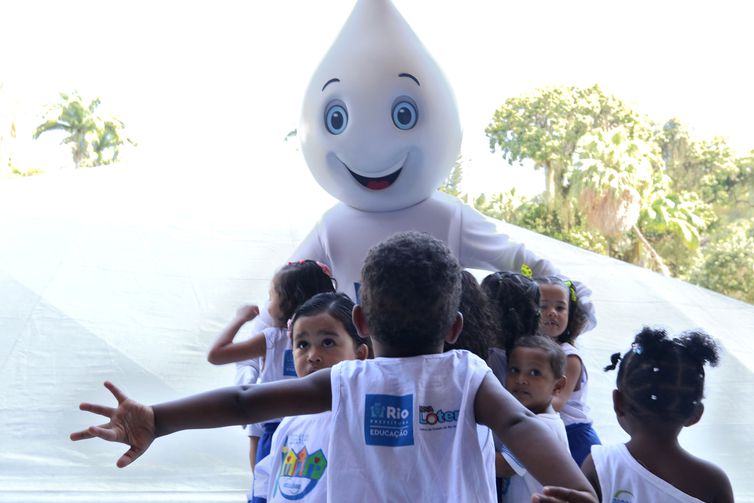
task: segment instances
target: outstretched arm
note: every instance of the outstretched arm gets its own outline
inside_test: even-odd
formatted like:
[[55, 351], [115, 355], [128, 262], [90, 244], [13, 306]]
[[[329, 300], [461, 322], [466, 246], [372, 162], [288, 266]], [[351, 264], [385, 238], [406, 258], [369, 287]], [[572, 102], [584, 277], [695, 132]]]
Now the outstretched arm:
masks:
[[232, 425], [253, 423], [284, 416], [316, 413], [329, 410], [331, 403], [330, 369], [324, 369], [300, 379], [279, 381], [262, 385], [223, 388], [174, 401], [152, 406], [147, 406], [130, 399], [112, 383], [104, 383], [119, 403], [116, 408], [82, 402], [79, 409], [108, 417], [109, 422], [70, 434], [70, 438], [75, 441], [97, 437], [106, 440], [128, 444], [131, 448], [115, 463], [119, 467], [125, 467], [145, 452], [155, 438], [186, 429], [214, 428]]
[[563, 486], [584, 494], [586, 501], [597, 501], [591, 486], [571, 457], [570, 454], [547, 427], [505, 390], [497, 379], [490, 372], [480, 386], [475, 399], [475, 411], [477, 422], [489, 426], [498, 436], [506, 446], [537, 480], [544, 485]]
[[259, 314], [259, 308], [255, 305], [245, 305], [237, 310], [235, 318], [223, 329], [214, 342], [208, 353], [207, 359], [211, 363], [217, 365], [236, 362], [264, 356], [266, 351], [266, 342], [263, 334], [258, 334], [247, 340], [242, 342], [235, 343], [234, 339], [243, 325], [257, 317]]

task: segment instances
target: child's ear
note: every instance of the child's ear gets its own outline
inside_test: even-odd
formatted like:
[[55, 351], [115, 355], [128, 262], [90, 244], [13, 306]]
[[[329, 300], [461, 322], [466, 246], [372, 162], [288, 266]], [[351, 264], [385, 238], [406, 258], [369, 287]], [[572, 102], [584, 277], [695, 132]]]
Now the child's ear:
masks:
[[368, 346], [365, 344], [361, 344], [357, 347], [356, 352], [356, 359], [361, 360], [366, 360], [368, 357]]
[[461, 313], [457, 311], [456, 317], [448, 333], [445, 338], [445, 342], [449, 344], [455, 344], [462, 330], [463, 326], [463, 317]]
[[355, 304], [352, 311], [352, 319], [359, 335], [364, 338], [369, 337], [368, 328], [365, 319], [363, 311], [359, 304]]
[[615, 389], [612, 394], [613, 402], [613, 406], [616, 417], [621, 417], [625, 415], [624, 408], [623, 398], [622, 394], [619, 390]]
[[553, 396], [558, 396], [562, 392], [565, 387], [567, 380], [566, 376], [561, 376], [560, 378], [555, 381], [553, 389]]
[[691, 426], [699, 422], [703, 414], [704, 410], [704, 404], [699, 401], [695, 406], [693, 413], [690, 419], [685, 422], [684, 425], [686, 427]]

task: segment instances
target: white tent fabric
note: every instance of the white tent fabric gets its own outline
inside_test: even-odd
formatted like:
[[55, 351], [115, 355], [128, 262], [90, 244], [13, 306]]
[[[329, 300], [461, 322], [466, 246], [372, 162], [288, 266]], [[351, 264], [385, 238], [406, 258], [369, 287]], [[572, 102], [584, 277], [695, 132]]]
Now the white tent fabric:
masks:
[[[27, 502], [67, 501], [244, 501], [249, 481], [246, 438], [240, 428], [184, 432], [157, 441], [146, 455], [123, 471], [113, 465], [126, 446], [97, 441], [71, 442], [67, 435], [97, 420], [76, 408], [80, 401], [112, 402], [101, 382], [110, 379], [135, 398], [150, 404], [232, 383], [233, 368], [210, 366], [204, 357], [209, 344], [240, 303], [265, 300], [269, 279], [332, 201], [310, 178], [293, 177], [302, 195], [293, 195], [290, 172], [278, 170], [259, 176], [241, 169], [202, 173], [154, 172], [141, 168], [111, 167], [0, 182], [0, 501]], [[592, 288], [599, 326], [579, 339], [590, 374], [590, 400], [597, 430], [606, 443], [626, 440], [613, 416], [610, 395], [616, 374], [600, 372], [611, 353], [625, 350], [642, 324], [661, 325], [673, 331], [702, 327], [720, 340], [724, 348], [721, 366], [708, 372], [706, 412], [701, 423], [684, 431], [680, 441], [694, 453], [721, 465], [731, 477], [737, 501], [754, 501], [754, 399], [754, 306], [535, 234], [500, 223], [502, 229]]]

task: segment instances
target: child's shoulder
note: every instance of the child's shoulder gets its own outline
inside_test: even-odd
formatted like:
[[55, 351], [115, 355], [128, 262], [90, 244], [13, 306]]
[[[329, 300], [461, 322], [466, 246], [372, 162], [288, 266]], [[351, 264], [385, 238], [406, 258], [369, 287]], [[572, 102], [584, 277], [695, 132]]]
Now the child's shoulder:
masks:
[[729, 478], [723, 469], [711, 462], [687, 453], [689, 466], [688, 471], [684, 470], [684, 474], [692, 485], [693, 492], [699, 495], [699, 499], [706, 501], [733, 501], [732, 487]]

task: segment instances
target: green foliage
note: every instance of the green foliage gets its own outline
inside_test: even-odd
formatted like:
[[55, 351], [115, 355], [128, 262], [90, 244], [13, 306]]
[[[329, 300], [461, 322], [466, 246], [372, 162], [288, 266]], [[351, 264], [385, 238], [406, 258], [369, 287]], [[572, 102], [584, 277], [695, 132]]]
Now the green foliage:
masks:
[[[559, 87], [540, 89], [530, 95], [508, 99], [494, 114], [486, 132], [493, 152], [498, 150], [511, 166], [529, 161], [545, 172], [546, 193], [529, 201], [517, 197], [515, 191], [478, 197], [473, 204], [484, 213], [591, 250], [693, 281], [703, 281], [705, 285], [750, 301], [749, 290], [754, 288], [746, 249], [752, 249], [750, 225], [746, 240], [739, 220], [751, 221], [754, 210], [754, 150], [748, 157], [738, 158], [722, 137], [698, 142], [678, 119], [671, 119], [661, 127], [634, 112], [620, 100], [594, 86], [589, 88]], [[721, 280], [723, 266], [750, 282], [751, 288], [739, 280]]]
[[526, 159], [534, 161], [534, 166], [545, 170], [547, 193], [552, 207], [559, 206], [568, 195], [568, 181], [565, 177], [567, 171], [572, 167], [574, 154], [580, 139], [586, 134], [596, 130], [609, 130], [620, 126], [625, 128], [631, 138], [649, 139], [652, 135], [650, 127], [621, 101], [605, 93], [597, 85], [584, 89], [573, 87], [553, 87], [537, 90], [533, 95], [508, 99], [494, 114], [491, 122], [485, 130], [490, 142], [490, 147], [493, 152], [499, 149], [506, 160], [512, 165]]
[[439, 188], [440, 191], [459, 198], [465, 202], [467, 202], [467, 195], [461, 192], [460, 187], [463, 174], [462, 159], [459, 155], [450, 173]]
[[473, 206], [485, 215], [552, 237], [601, 254], [607, 254], [607, 240], [597, 232], [591, 231], [582, 226], [580, 222], [565, 231], [561, 222], [559, 212], [549, 206], [542, 196], [529, 200], [516, 194], [516, 190], [513, 188], [508, 191], [487, 196], [483, 194], [477, 197], [473, 202]]
[[50, 107], [47, 113], [46, 120], [37, 127], [33, 135], [34, 140], [44, 133], [52, 131], [64, 131], [67, 135], [61, 142], [70, 145], [75, 168], [110, 164], [117, 162], [121, 147], [125, 142], [135, 145], [132, 140], [123, 136], [122, 132], [125, 126], [122, 121], [114, 118], [103, 118], [95, 112], [102, 102], [98, 97], [86, 104], [79, 94], [75, 92], [70, 94], [60, 93], [61, 102]]
[[752, 164], [749, 158], [737, 159], [735, 153], [723, 138], [716, 137], [708, 141], [694, 141], [685, 127], [676, 119], [671, 119], [663, 127], [660, 141], [668, 176], [670, 176], [676, 190], [696, 191], [706, 203], [722, 207], [727, 207], [749, 200], [752, 183]]
[[10, 165], [11, 174], [24, 177], [38, 175], [44, 173], [44, 170], [36, 168], [31, 168], [24, 170], [20, 169], [14, 165]]
[[740, 220], [731, 224], [724, 229], [717, 238], [704, 248], [704, 255], [691, 279], [700, 285], [750, 303], [754, 303], [754, 217], [746, 220]]

